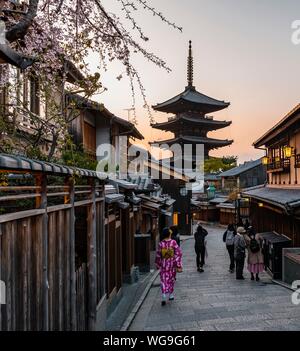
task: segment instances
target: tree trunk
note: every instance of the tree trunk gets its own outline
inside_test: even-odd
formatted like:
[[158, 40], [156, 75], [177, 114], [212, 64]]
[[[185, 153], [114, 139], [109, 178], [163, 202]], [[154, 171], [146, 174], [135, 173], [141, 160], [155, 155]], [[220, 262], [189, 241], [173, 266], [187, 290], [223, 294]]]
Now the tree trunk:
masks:
[[57, 145], [58, 137], [59, 137], [58, 133], [53, 133], [52, 135], [53, 137], [50, 150], [48, 155], [48, 159], [50, 162], [55, 153]]
[[21, 20], [6, 32], [6, 39], [10, 42], [16, 41], [18, 39], [23, 38], [26, 34], [27, 31], [32, 24], [35, 17], [36, 17], [38, 8], [39, 0], [30, 0], [29, 3], [27, 12]]

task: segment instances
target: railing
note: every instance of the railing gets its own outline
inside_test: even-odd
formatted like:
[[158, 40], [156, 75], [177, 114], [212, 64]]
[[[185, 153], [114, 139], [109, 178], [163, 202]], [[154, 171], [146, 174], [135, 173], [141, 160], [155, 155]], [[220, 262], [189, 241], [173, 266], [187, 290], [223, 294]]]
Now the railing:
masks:
[[270, 172], [285, 172], [290, 170], [290, 159], [282, 159], [275, 161], [276, 160], [271, 160], [271, 161], [267, 166], [267, 171]]
[[[104, 262], [105, 257], [104, 224], [104, 183], [96, 177], [96, 173], [88, 170], [73, 169], [73, 175], [68, 167], [0, 154], [0, 174], [3, 179], [0, 189], [0, 279], [6, 283], [7, 303], [0, 308], [0, 330], [8, 331], [23, 330], [34, 331], [81, 330], [85, 328], [94, 329], [96, 321], [96, 308], [105, 286], [105, 265], [99, 266], [98, 262]], [[86, 264], [87, 271], [82, 270], [76, 271], [76, 264], [80, 261]], [[77, 244], [79, 240], [82, 246], [88, 248], [83, 251]], [[28, 169], [29, 165], [43, 170]], [[82, 304], [87, 299], [88, 303]]]

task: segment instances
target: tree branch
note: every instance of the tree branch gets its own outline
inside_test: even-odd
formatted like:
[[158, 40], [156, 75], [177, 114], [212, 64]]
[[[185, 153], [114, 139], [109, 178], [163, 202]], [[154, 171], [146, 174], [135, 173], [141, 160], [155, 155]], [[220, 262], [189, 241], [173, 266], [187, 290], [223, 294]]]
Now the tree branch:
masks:
[[11, 28], [6, 32], [6, 39], [10, 42], [16, 41], [16, 40], [24, 37], [28, 29], [31, 25], [35, 17], [36, 17], [38, 8], [39, 0], [30, 0], [29, 3], [27, 12], [20, 21]]

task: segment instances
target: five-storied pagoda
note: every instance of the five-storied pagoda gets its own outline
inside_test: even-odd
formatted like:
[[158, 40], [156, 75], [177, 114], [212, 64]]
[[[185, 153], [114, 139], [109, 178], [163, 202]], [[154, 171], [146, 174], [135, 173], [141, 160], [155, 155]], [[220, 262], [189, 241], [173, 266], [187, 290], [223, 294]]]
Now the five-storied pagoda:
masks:
[[162, 103], [152, 106], [155, 110], [176, 115], [171, 117], [166, 122], [154, 124], [151, 127], [174, 133], [174, 138], [169, 140], [159, 141], [152, 143], [172, 145], [176, 143], [181, 144], [204, 144], [205, 157], [208, 157], [210, 150], [231, 145], [233, 140], [220, 140], [207, 137], [208, 132], [224, 128], [230, 125], [232, 121], [222, 121], [214, 120], [213, 117], [206, 115], [227, 108], [230, 104], [223, 101], [216, 100], [197, 91], [193, 84], [193, 67], [192, 44], [190, 40], [189, 45], [188, 70], [188, 84], [184, 91], [178, 95]]
[[[192, 145], [192, 160], [196, 162], [196, 145], [200, 144], [204, 145], [204, 157], [208, 159], [210, 150], [221, 148], [232, 144], [234, 140], [221, 140], [208, 137], [206, 133], [224, 128], [230, 125], [232, 121], [222, 121], [216, 120], [208, 114], [222, 110], [228, 107], [229, 103], [212, 98], [197, 91], [193, 84], [193, 67], [192, 44], [190, 40], [189, 45], [188, 68], [187, 79], [188, 77], [188, 84], [184, 91], [178, 95], [162, 103], [153, 106], [154, 110], [174, 114], [166, 122], [153, 124], [152, 127], [158, 129], [174, 133], [174, 137], [171, 139], [150, 143], [160, 145], [164, 144], [171, 146], [174, 144], [180, 144], [182, 148], [187, 144]], [[177, 198], [177, 210], [179, 217], [176, 221], [182, 233], [189, 233], [191, 226], [190, 203], [189, 196], [180, 196], [178, 185], [172, 182], [163, 181], [164, 188], [168, 188], [168, 192], [172, 191], [172, 197]], [[198, 165], [193, 162], [193, 169]], [[174, 164], [173, 156], [170, 161]]]

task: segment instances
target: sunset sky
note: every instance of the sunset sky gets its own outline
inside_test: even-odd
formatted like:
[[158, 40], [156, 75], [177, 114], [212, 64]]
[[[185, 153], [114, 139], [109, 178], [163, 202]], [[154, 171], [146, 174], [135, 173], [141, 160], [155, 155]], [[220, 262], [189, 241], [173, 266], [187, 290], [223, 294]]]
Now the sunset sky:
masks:
[[[173, 29], [142, 9], [135, 17], [151, 40], [145, 45], [148, 50], [155, 53], [166, 61], [173, 71], [168, 73], [148, 62], [140, 55], [136, 55], [134, 62], [142, 77], [149, 104], [154, 105], [182, 92], [187, 84], [186, 79], [186, 63], [188, 51], [188, 40], [193, 40], [194, 70], [194, 84], [198, 91], [217, 99], [228, 101], [232, 104], [228, 109], [214, 114], [215, 119], [232, 120], [232, 126], [218, 132], [210, 133], [213, 137], [234, 139], [234, 145], [211, 153], [216, 156], [229, 155], [238, 155], [240, 162], [261, 156], [262, 152], [253, 148], [252, 143], [279, 120], [300, 101], [300, 45], [294, 45], [290, 39], [294, 30], [291, 27], [293, 21], [300, 19], [300, 0], [293, 0], [149, 0], [149, 3], [165, 14], [168, 19], [183, 27], [183, 33]], [[128, 78], [119, 81], [115, 78], [125, 70], [119, 63], [111, 63], [107, 72], [101, 72], [103, 84], [108, 88], [107, 92], [94, 98], [98, 101], [103, 102], [114, 114], [127, 119], [127, 113], [125, 109], [131, 107], [131, 93]], [[143, 108], [143, 103], [138, 92], [137, 101], [138, 129], [145, 135], [146, 141], [164, 139], [167, 135], [150, 127], [147, 113]], [[109, 10], [123, 17], [118, 11], [119, 1], [103, 0]], [[156, 121], [164, 121], [169, 115], [153, 112]], [[90, 58], [92, 66], [96, 66], [96, 55]]]

